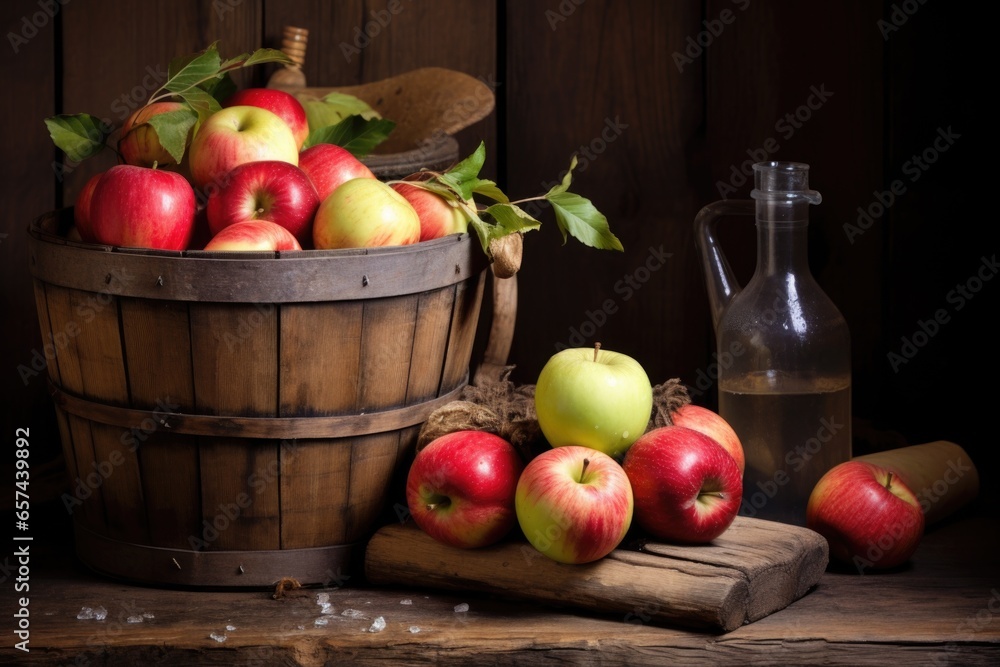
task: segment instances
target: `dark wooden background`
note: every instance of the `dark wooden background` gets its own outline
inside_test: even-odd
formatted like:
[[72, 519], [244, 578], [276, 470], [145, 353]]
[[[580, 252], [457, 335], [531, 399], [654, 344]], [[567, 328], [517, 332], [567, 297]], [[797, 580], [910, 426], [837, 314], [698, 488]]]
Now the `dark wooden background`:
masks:
[[[70, 204], [89, 174], [110, 165], [101, 161], [61, 167], [41, 119], [56, 113], [88, 112], [121, 122], [127, 106], [142, 103], [172, 56], [198, 50], [218, 39], [224, 56], [279, 43], [284, 24], [311, 30], [305, 73], [311, 85], [355, 84], [434, 64], [464, 71], [495, 86], [497, 111], [458, 136], [465, 153], [485, 139], [489, 156], [486, 172], [515, 198], [539, 194], [560, 177], [572, 154], [588, 146], [573, 187], [603, 210], [626, 249], [621, 254], [562, 244], [549, 211], [542, 211], [543, 229], [527, 237], [516, 332], [510, 359], [518, 382], [533, 382], [544, 361], [610, 298], [616, 311], [599, 322], [596, 335], [606, 348], [631, 354], [645, 366], [655, 383], [675, 376], [692, 385], [712, 368], [714, 345], [703, 278], [691, 234], [698, 208], [720, 197], [718, 185], [753, 157], [809, 162], [812, 183], [825, 200], [811, 211], [810, 256], [813, 272], [847, 318], [853, 337], [854, 408], [860, 447], [880, 446], [897, 433], [909, 443], [948, 438], [965, 446], [982, 468], [995, 469], [996, 331], [992, 326], [1000, 280], [975, 281], [995, 274], [996, 215], [985, 199], [994, 181], [985, 103], [994, 78], [983, 18], [942, 2], [907, 1], [821, 3], [763, 2], [755, 0], [336, 0], [155, 0], [123, 3], [104, 0], [18, 0], [3, 3], [3, 158], [0, 162], [4, 209], [0, 241], [4, 438], [25, 424], [47, 439], [33, 443], [40, 456], [58, 452], [42, 375], [23, 382], [17, 370], [41, 346], [26, 261], [26, 225], [43, 211]], [[726, 226], [725, 241], [731, 261], [743, 281], [752, 273], [755, 249], [752, 223], [736, 219]], [[908, 363], [894, 369], [887, 359], [942, 308], [949, 318]], [[862, 234], [850, 238], [844, 229], [897, 179], [906, 189]], [[625, 276], [641, 279], [652, 247], [671, 256], [631, 295], [620, 289]], [[240, 85], [263, 85], [270, 70], [259, 68], [237, 80]], [[959, 285], [982, 288], [960, 306], [952, 291]], [[934, 150], [935, 137], [950, 131], [954, 138], [946, 151]], [[935, 162], [915, 172], [911, 159], [926, 152]], [[695, 400], [714, 407], [714, 384]], [[744, 184], [729, 196], [747, 197], [751, 186]]]

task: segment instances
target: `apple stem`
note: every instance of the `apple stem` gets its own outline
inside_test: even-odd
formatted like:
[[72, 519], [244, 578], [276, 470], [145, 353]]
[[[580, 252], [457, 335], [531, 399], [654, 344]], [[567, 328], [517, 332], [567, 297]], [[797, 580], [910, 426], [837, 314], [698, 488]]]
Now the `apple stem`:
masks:
[[892, 472], [888, 472], [887, 479], [885, 486], [886, 490], [890, 490], [893, 474], [892, 476]]
[[585, 458], [583, 461], [580, 479], [580, 483], [583, 483], [587, 468], [590, 462], [589, 458]]
[[599, 351], [601, 347], [601, 343], [599, 342], [595, 342], [594, 349], [594, 362], [596, 362], [598, 358]]

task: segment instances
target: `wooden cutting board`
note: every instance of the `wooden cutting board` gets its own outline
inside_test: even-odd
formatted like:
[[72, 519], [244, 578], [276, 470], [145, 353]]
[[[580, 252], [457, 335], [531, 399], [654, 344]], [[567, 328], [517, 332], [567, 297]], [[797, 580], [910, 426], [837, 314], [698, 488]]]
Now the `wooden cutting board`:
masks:
[[413, 524], [389, 525], [379, 530], [368, 543], [364, 569], [369, 582], [446, 590], [475, 591], [620, 617], [626, 622], [670, 625], [727, 632], [781, 610], [807, 593], [819, 580], [828, 565], [828, 543], [818, 534], [805, 528], [738, 516], [728, 530], [709, 545], [685, 546], [648, 542], [635, 549], [619, 548], [600, 561], [582, 565], [565, 565], [548, 559], [523, 541], [510, 540], [484, 549], [462, 550], [436, 542]]

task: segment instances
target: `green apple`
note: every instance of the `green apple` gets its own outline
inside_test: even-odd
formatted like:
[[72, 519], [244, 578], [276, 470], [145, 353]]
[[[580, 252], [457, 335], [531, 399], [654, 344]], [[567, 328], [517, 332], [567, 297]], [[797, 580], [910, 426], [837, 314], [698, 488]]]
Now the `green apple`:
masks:
[[376, 179], [360, 177], [349, 180], [335, 188], [333, 192], [323, 200], [316, 212], [313, 223], [313, 239], [316, 249], [361, 248], [413, 244], [420, 240], [421, 227], [418, 214], [405, 198], [385, 183]]
[[652, 411], [652, 387], [646, 372], [636, 360], [623, 354], [601, 349], [599, 343], [593, 348], [569, 348], [556, 353], [545, 364], [537, 381], [534, 399], [539, 425], [547, 441], [554, 447], [578, 445], [601, 451], [613, 457], [621, 457], [646, 430]]

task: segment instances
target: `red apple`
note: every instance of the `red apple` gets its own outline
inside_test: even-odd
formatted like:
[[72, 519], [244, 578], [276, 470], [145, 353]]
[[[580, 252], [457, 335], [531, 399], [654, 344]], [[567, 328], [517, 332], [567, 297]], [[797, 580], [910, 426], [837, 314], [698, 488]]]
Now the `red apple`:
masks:
[[671, 418], [674, 425], [691, 428], [711, 437], [733, 456], [742, 474], [745, 469], [745, 458], [742, 444], [737, 434], [726, 420], [717, 413], [704, 407], [688, 403], [672, 413]]
[[246, 220], [268, 220], [284, 227], [303, 243], [311, 238], [313, 219], [320, 201], [310, 180], [299, 167], [282, 161], [265, 160], [241, 164], [228, 173], [220, 187], [209, 195], [206, 206], [206, 212], [210, 230], [213, 235], [217, 234], [229, 225]]
[[215, 235], [203, 248], [207, 251], [278, 251], [301, 250], [301, 246], [296, 238], [285, 228], [275, 223], [265, 220], [256, 219], [238, 222], [228, 226]]
[[307, 174], [314, 185], [321, 201], [325, 200], [339, 185], [355, 178], [365, 178], [376, 179], [375, 175], [368, 167], [345, 148], [333, 144], [321, 143], [312, 146], [302, 151], [299, 156], [299, 166]]
[[103, 173], [103, 172], [94, 175], [87, 181], [77, 196], [74, 206], [74, 223], [81, 240], [85, 242], [94, 242], [94, 238], [90, 222], [91, 218], [90, 213], [93, 193]]
[[316, 212], [313, 227], [313, 238], [316, 249], [327, 249], [373, 247], [411, 244], [420, 241], [420, 222], [416, 212], [406, 199], [381, 180], [365, 178], [355, 178], [337, 187], [332, 194], [323, 200]]
[[291, 130], [299, 149], [309, 135], [309, 127], [307, 117], [303, 106], [292, 94], [278, 89], [264, 88], [258, 88], [243, 89], [233, 94], [223, 104], [224, 108], [242, 105], [256, 106], [272, 112], [284, 120]]
[[200, 189], [212, 184], [217, 187], [224, 183], [225, 176], [235, 167], [248, 162], [271, 160], [283, 161], [298, 166], [298, 146], [291, 129], [283, 120], [271, 111], [250, 105], [241, 105], [223, 109], [212, 114], [203, 123], [194, 136], [188, 151], [188, 161], [193, 181]]
[[459, 548], [476, 548], [493, 544], [507, 535], [515, 524], [514, 493], [523, 465], [520, 455], [511, 443], [496, 435], [481, 431], [465, 430], [450, 433], [433, 440], [417, 453], [409, 470], [406, 486], [406, 498], [411, 515], [418, 526], [436, 540]]
[[834, 466], [818, 481], [810, 496], [806, 510], [807, 526], [825, 537], [829, 544], [831, 558], [846, 564], [853, 564], [861, 573], [865, 568], [880, 569], [891, 568], [907, 561], [916, 549], [923, 535], [925, 520], [919, 502], [913, 492], [897, 477], [881, 466], [858, 460], [852, 460]]
[[462, 210], [450, 204], [441, 196], [423, 188], [402, 182], [395, 182], [390, 186], [406, 198], [416, 211], [420, 220], [421, 228], [420, 242], [458, 233], [467, 231], [468, 221]]
[[116, 165], [104, 172], [93, 192], [90, 207], [90, 224], [94, 242], [115, 246], [138, 247], [172, 250], [183, 250], [187, 248], [193, 231], [195, 216], [195, 194], [189, 182], [178, 173], [130, 165]]
[[127, 164], [146, 167], [161, 166], [176, 164], [175, 160], [161, 144], [156, 131], [148, 122], [154, 116], [169, 112], [188, 108], [181, 102], [155, 102], [139, 108], [128, 117], [122, 127], [118, 150]]
[[529, 462], [518, 481], [515, 500], [518, 522], [527, 540], [540, 552], [558, 562], [573, 564], [588, 563], [604, 557], [618, 546], [630, 527], [633, 514], [633, 496], [629, 481], [622, 468], [612, 457], [600, 451], [586, 447], [569, 445], [544, 451]]
[[655, 538], [679, 543], [696, 544], [708, 543], [723, 533], [731, 525], [740, 508], [742, 491], [742, 475], [733, 457], [712, 438], [692, 429], [680, 426], [665, 426], [648, 431], [635, 442], [626, 454], [622, 465], [631, 483], [635, 499], [635, 518], [638, 526]]

